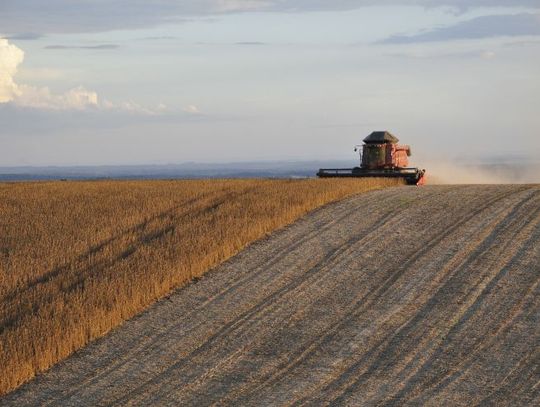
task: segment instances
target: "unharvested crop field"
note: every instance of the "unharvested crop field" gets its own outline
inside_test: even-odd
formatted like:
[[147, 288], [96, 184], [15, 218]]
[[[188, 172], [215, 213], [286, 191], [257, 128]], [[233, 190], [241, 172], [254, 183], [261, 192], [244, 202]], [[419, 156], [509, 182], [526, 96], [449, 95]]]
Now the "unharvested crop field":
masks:
[[8, 396], [0, 401], [7, 405], [257, 405], [329, 405], [531, 406], [540, 404], [540, 186], [435, 186], [422, 188], [392, 188], [356, 196], [325, 207], [253, 245], [194, 283], [185, 287]]
[[350, 195], [397, 184], [388, 180], [352, 180], [336, 183], [325, 180], [214, 180], [192, 181], [178, 181], [11, 183], [0, 184], [0, 394], [12, 389], [133, 316], [158, 299], [237, 253], [248, 244], [289, 223], [317, 207]]

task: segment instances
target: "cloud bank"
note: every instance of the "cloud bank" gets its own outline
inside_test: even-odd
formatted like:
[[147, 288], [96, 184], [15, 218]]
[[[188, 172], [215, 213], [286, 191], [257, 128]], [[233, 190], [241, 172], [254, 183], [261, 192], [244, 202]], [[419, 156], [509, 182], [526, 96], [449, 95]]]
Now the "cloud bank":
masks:
[[122, 29], [130, 29], [157, 26], [163, 24], [178, 22], [195, 17], [232, 13], [257, 11], [284, 12], [334, 11], [357, 9], [368, 6], [393, 6], [451, 7], [461, 10], [465, 10], [477, 7], [520, 7], [539, 8], [538, 0], [442, 0], [231, 0], [110, 0], [106, 1], [84, 0], [49, 0], [45, 3], [41, 0], [1, 0], [0, 5], [0, 14], [3, 18], [1, 29], [6, 33], [23, 33], [27, 32], [44, 34], [74, 32], [98, 32]]
[[9, 36], [5, 38], [9, 40], [26, 41], [37, 40], [43, 37], [43, 34], [33, 33], [22, 32], [24, 33], [19, 33]]
[[477, 39], [502, 36], [508, 36], [512, 37], [521, 36], [540, 36], [540, 14], [523, 13], [512, 15], [497, 15], [483, 16], [462, 22], [452, 26], [443, 27], [423, 33], [412, 35], [399, 35], [390, 37], [380, 42], [388, 44], [401, 44], [458, 40], [465, 39]]
[[58, 50], [76, 49], [87, 50], [111, 50], [118, 49], [120, 46], [117, 44], [100, 44], [96, 45], [78, 45], [74, 46], [70, 45], [49, 45], [44, 47], [45, 49]]

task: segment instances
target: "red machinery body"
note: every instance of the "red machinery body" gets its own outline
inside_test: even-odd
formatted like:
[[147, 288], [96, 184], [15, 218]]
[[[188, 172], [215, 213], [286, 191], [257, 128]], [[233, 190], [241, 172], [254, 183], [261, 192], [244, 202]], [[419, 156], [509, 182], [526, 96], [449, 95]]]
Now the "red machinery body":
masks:
[[369, 169], [407, 168], [409, 164], [410, 147], [405, 145], [401, 145], [389, 143], [383, 144], [365, 144], [362, 148], [362, 158], [361, 167]]
[[[411, 156], [411, 148], [407, 145], [398, 145], [399, 140], [389, 132], [385, 131], [377, 131], [372, 133], [364, 139], [364, 144], [360, 147], [361, 154], [360, 167], [356, 167], [351, 169], [320, 169], [317, 175], [324, 178], [329, 177], [395, 177], [404, 178], [409, 185], [421, 185], [425, 184], [425, 170], [408, 167], [409, 163], [408, 157]], [[358, 151], [357, 147], [354, 151]]]

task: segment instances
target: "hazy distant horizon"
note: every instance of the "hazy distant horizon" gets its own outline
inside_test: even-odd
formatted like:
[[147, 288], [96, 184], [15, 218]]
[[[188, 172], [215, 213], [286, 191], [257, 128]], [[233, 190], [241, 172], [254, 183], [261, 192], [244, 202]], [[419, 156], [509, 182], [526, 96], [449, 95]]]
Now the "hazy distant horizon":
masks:
[[[204, 163], [190, 162], [175, 164], [79, 166], [34, 166], [0, 167], [0, 181], [62, 180], [139, 179], [143, 180], [156, 179], [242, 178], [296, 178], [315, 177], [318, 168], [350, 168], [359, 164], [349, 160], [322, 160], [320, 161], [272, 161], [221, 163]], [[418, 167], [427, 169], [429, 183], [540, 183], [540, 160], [535, 162], [500, 162], [465, 164], [457, 162], [433, 161]]]

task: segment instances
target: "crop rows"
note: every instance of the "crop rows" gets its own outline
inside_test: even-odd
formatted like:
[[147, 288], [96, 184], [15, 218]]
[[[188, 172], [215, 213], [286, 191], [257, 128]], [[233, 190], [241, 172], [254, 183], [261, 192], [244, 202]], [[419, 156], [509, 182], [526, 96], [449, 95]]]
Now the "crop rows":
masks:
[[342, 180], [338, 183], [327, 180], [213, 180], [68, 182], [0, 184], [0, 367], [0, 394], [13, 389], [39, 372], [46, 369], [143, 310], [149, 305], [234, 255], [252, 242], [286, 225], [315, 208], [351, 195], [374, 189], [398, 185], [398, 180]]

